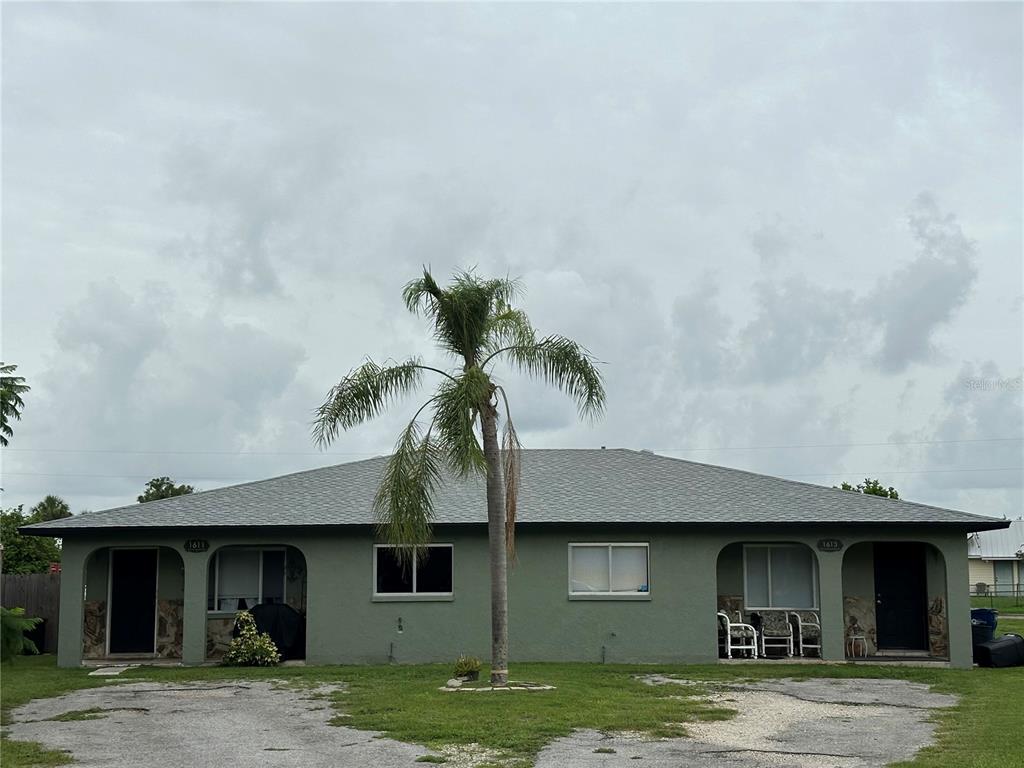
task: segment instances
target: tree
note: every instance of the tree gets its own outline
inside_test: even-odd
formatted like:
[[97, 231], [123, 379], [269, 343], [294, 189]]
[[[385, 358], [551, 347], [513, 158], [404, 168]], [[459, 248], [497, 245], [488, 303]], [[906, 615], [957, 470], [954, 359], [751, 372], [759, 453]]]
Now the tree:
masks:
[[60, 497], [52, 495], [48, 495], [40, 502], [30, 509], [30, 515], [33, 522], [42, 522], [55, 520], [65, 518], [72, 516], [69, 505]]
[[146, 485], [143, 494], [137, 497], [139, 503], [143, 503], [155, 500], [190, 494], [195, 491], [193, 486], [183, 484], [176, 486], [169, 477], [152, 478]]
[[877, 479], [866, 478], [863, 483], [854, 486], [846, 482], [842, 482], [839, 487], [843, 490], [851, 491], [869, 495], [874, 495], [894, 499], [899, 499], [899, 495], [894, 487], [885, 488]]
[[21, 395], [30, 390], [23, 377], [15, 375], [17, 365], [0, 363], [0, 446], [8, 447], [9, 439], [13, 437], [12, 421], [20, 421], [24, 405]]
[[3, 573], [44, 573], [49, 571], [51, 563], [59, 562], [61, 558], [61, 549], [54, 538], [37, 536], [26, 536], [17, 531], [19, 527], [39, 521], [32, 516], [24, 516], [23, 508], [20, 504], [18, 507], [8, 509], [0, 513], [0, 541], [3, 545]]
[[[390, 401], [417, 389], [427, 373], [441, 378], [434, 394], [419, 408], [401, 434], [385, 469], [373, 503], [379, 536], [394, 547], [404, 565], [414, 564], [418, 551], [430, 540], [434, 494], [447, 469], [457, 477], [476, 475], [485, 477], [491, 588], [491, 683], [502, 685], [508, 680], [507, 565], [510, 554], [514, 558], [514, 531], [520, 472], [520, 444], [510, 415], [507, 394], [492, 372], [499, 361], [562, 389], [576, 401], [581, 416], [596, 417], [604, 410], [605, 392], [596, 360], [578, 343], [558, 334], [539, 338], [525, 313], [511, 306], [520, 289], [519, 283], [505, 279], [483, 280], [471, 271], [458, 273], [443, 290], [425, 268], [422, 277], [407, 284], [402, 294], [407, 310], [430, 321], [436, 343], [450, 360], [446, 370], [422, 364], [418, 357], [379, 365], [371, 360], [354, 369], [332, 388], [316, 413], [312, 435], [321, 448], [328, 445], [342, 432], [380, 414]], [[422, 428], [419, 419], [429, 409], [430, 417]], [[498, 419], [503, 419], [502, 440], [498, 439]]]

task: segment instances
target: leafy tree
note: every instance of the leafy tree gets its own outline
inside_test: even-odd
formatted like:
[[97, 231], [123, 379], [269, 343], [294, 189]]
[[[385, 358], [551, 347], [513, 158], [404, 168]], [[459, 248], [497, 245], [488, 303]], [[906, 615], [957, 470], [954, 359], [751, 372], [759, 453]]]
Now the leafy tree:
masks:
[[9, 439], [13, 437], [12, 421], [20, 421], [24, 405], [21, 395], [30, 390], [23, 377], [15, 375], [17, 365], [0, 363], [0, 446], [8, 447]]
[[62, 498], [52, 495], [47, 495], [41, 502], [30, 509], [30, 516], [33, 522], [45, 522], [70, 517], [72, 514], [69, 506]]
[[894, 499], [899, 499], [899, 495], [897, 491], [894, 487], [884, 487], [879, 480], [867, 478], [863, 482], [855, 486], [843, 481], [839, 487], [843, 490], [852, 491], [869, 495], [874, 495]]
[[[491, 682], [503, 685], [508, 679], [507, 604], [507, 561], [514, 552], [514, 530], [520, 471], [520, 443], [510, 416], [508, 399], [493, 370], [499, 361], [557, 387], [575, 399], [581, 416], [597, 417], [604, 409], [605, 393], [595, 359], [579, 344], [561, 335], [538, 336], [525, 313], [510, 305], [521, 289], [517, 282], [504, 279], [485, 280], [470, 271], [457, 273], [447, 288], [441, 288], [426, 269], [422, 277], [407, 284], [402, 295], [408, 311], [425, 316], [432, 326], [435, 341], [450, 360], [446, 370], [422, 364], [418, 357], [380, 365], [370, 360], [349, 372], [329, 393], [317, 411], [312, 437], [322, 447], [330, 444], [341, 432], [380, 414], [389, 402], [418, 388], [427, 373], [441, 378], [434, 395], [421, 406], [401, 433], [383, 474], [374, 504], [380, 537], [398, 547], [401, 562], [410, 565], [430, 538], [434, 495], [447, 470], [460, 477], [476, 475], [485, 477], [490, 561], [492, 645]], [[498, 437], [499, 418], [504, 421], [501, 443]]]
[[138, 496], [138, 502], [143, 503], [155, 500], [190, 494], [195, 491], [194, 487], [186, 484], [179, 485], [175, 485], [169, 477], [152, 478], [147, 484], [142, 495]]
[[3, 573], [44, 573], [48, 571], [51, 563], [59, 562], [61, 558], [61, 550], [56, 540], [50, 537], [26, 536], [19, 533], [18, 527], [40, 521], [31, 516], [24, 515], [22, 504], [17, 507], [5, 510], [0, 515], [0, 541], [3, 545]]

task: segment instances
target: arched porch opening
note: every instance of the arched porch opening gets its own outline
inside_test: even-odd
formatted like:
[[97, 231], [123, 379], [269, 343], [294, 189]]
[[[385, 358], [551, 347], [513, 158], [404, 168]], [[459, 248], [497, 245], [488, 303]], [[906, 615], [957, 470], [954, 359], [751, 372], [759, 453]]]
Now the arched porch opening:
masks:
[[252, 612], [261, 631], [267, 631], [275, 641], [284, 660], [304, 659], [307, 582], [305, 556], [294, 545], [234, 545], [221, 547], [210, 556], [208, 568], [206, 658], [210, 660], [220, 659], [231, 643], [235, 616], [238, 611], [247, 610]]
[[[757, 636], [757, 652], [759, 656], [821, 656], [820, 607], [817, 559], [813, 550], [805, 544], [793, 542], [759, 542], [734, 542], [722, 548], [717, 559], [717, 605], [719, 613], [719, 647], [721, 656], [730, 656], [725, 640], [733, 622], [753, 626]], [[742, 631], [733, 634], [744, 636]]]
[[929, 543], [910, 541], [868, 541], [851, 545], [844, 555], [842, 576], [846, 654], [848, 658], [923, 658], [949, 659], [946, 566], [942, 552]]
[[184, 608], [184, 567], [181, 555], [172, 548], [155, 546], [100, 547], [86, 558], [84, 567], [83, 614], [83, 640], [82, 657], [86, 660], [135, 657], [142, 658], [180, 659], [182, 655]]

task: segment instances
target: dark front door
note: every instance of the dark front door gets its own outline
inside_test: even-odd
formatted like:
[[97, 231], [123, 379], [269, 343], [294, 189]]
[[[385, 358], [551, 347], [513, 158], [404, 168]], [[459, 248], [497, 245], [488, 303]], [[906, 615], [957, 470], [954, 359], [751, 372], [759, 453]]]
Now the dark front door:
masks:
[[878, 647], [882, 650], [928, 650], [927, 623], [927, 595], [924, 545], [913, 543], [876, 543], [874, 547], [874, 567], [877, 635]]
[[157, 579], [157, 549], [152, 549], [111, 550], [109, 640], [109, 653], [154, 653]]

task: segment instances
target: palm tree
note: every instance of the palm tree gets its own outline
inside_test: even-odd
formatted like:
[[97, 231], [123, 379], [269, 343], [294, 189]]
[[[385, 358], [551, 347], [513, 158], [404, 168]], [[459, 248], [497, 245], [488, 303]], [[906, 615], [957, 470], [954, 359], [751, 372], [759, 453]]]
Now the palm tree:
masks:
[[30, 390], [23, 377], [14, 375], [17, 365], [0, 363], [0, 445], [5, 447], [9, 445], [9, 440], [13, 435], [11, 421], [20, 420], [24, 405], [21, 395]]
[[[316, 413], [312, 435], [321, 448], [330, 444], [340, 433], [380, 414], [390, 401], [417, 388], [427, 373], [441, 378], [435, 393], [419, 408], [401, 434], [384, 471], [373, 505], [379, 536], [394, 547], [404, 565], [414, 564], [418, 550], [430, 541], [434, 493], [448, 471], [457, 477], [485, 476], [490, 560], [492, 645], [491, 684], [504, 685], [508, 680], [507, 561], [514, 553], [514, 531], [520, 472], [520, 444], [510, 415], [507, 394], [492, 372], [499, 361], [562, 389], [576, 401], [581, 416], [596, 417], [603, 411], [605, 397], [602, 377], [591, 354], [574, 341], [560, 335], [538, 336], [525, 313], [510, 306], [520, 291], [518, 282], [506, 279], [483, 280], [471, 271], [457, 273], [447, 288], [442, 289], [425, 268], [422, 277], [407, 284], [402, 295], [408, 311], [423, 315], [431, 322], [436, 343], [452, 359], [447, 369], [423, 365], [418, 357], [379, 365], [369, 360], [353, 370], [332, 388]], [[503, 437], [499, 445], [498, 420], [503, 417]]]
[[43, 500], [30, 509], [30, 516], [33, 522], [43, 522], [61, 519], [72, 516], [69, 505], [60, 497], [53, 495], [47, 495]]

